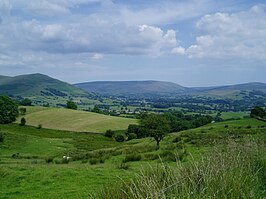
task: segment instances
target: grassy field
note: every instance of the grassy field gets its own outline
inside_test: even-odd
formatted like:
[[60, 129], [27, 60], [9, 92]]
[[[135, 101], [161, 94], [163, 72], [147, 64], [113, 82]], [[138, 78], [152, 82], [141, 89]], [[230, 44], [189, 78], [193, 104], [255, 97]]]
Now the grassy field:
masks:
[[[44, 193], [46, 198], [87, 198], [91, 195], [96, 196], [93, 198], [102, 197], [94, 193], [101, 193], [109, 187], [121, 184], [121, 179], [126, 182], [138, 178], [143, 170], [148, 170], [166, 165], [176, 173], [175, 167], [180, 164], [184, 165], [184, 169], [188, 168], [196, 160], [200, 160], [203, 154], [207, 154], [216, 147], [225, 145], [228, 141], [232, 139], [236, 142], [247, 139], [266, 140], [266, 123], [252, 119], [242, 119], [211, 124], [195, 129], [170, 134], [164, 138], [159, 149], [156, 146], [155, 140], [151, 138], [137, 139], [125, 142], [117, 142], [100, 134], [44, 129], [40, 129], [30, 126], [19, 126], [18, 124], [0, 125], [0, 130], [4, 135], [4, 142], [0, 144], [0, 194], [1, 198], [42, 198]], [[56, 109], [30, 110], [28, 116], [32, 114]], [[64, 162], [63, 156], [71, 156], [70, 162]], [[155, 190], [159, 191], [161, 187], [157, 187]]]
[[[25, 116], [23, 116], [26, 120], [28, 125], [37, 126], [41, 124], [43, 128], [63, 130], [82, 132], [95, 132], [104, 133], [107, 129], [118, 130], [128, 129], [127, 128], [129, 124], [137, 124], [137, 120], [133, 119], [124, 118], [104, 115], [90, 112], [72, 110], [68, 109], [60, 108], [54, 108], [32, 107], [26, 107], [27, 111]], [[21, 121], [19, 117], [18, 122]]]

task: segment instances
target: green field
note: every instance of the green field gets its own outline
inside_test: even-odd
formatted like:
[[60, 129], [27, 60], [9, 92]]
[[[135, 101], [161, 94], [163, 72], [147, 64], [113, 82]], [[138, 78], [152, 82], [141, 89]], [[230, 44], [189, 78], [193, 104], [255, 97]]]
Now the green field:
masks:
[[[114, 187], [115, 184], [120, 184], [122, 180], [127, 182], [138, 177], [141, 171], [152, 168], [156, 168], [166, 164], [174, 168], [178, 164], [189, 165], [216, 147], [225, 145], [230, 138], [239, 143], [242, 139], [247, 139], [266, 140], [266, 123], [253, 119], [241, 119], [211, 124], [195, 129], [170, 134], [164, 138], [159, 149], [156, 146], [155, 140], [151, 138], [137, 139], [125, 142], [117, 142], [100, 134], [44, 129], [38, 129], [32, 126], [20, 126], [16, 124], [0, 125], [0, 130], [5, 136], [4, 142], [0, 144], [0, 182], [1, 180], [0, 192], [1, 198], [43, 198], [45, 193], [45, 198], [88, 198], [90, 194], [96, 193], [100, 193], [107, 187]], [[29, 114], [25, 117], [35, 114], [42, 114], [43, 111], [53, 112], [60, 109], [51, 109], [33, 108], [28, 110]], [[62, 156], [71, 156], [70, 162], [67, 163], [63, 162]], [[66, 109], [67, 113], [80, 112]]]
[[[107, 129], [118, 130], [122, 130], [127, 129], [129, 124], [137, 124], [138, 121], [135, 119], [131, 119], [118, 117], [110, 116], [89, 112], [72, 110], [68, 109], [60, 108], [55, 108], [33, 107], [26, 107], [27, 111], [26, 115], [22, 116], [27, 120], [27, 125], [36, 126], [41, 124], [43, 128], [63, 130], [73, 131], [80, 132], [91, 132], [104, 133]], [[20, 119], [19, 117], [18, 121], [19, 123]]]

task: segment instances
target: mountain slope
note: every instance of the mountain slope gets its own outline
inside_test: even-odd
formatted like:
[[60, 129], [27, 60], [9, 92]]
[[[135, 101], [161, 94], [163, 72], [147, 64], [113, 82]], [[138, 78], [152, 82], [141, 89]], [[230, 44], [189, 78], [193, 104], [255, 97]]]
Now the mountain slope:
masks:
[[12, 77], [0, 76], [0, 94], [5, 94], [15, 96], [27, 97], [38, 96], [84, 96], [88, 95], [86, 92], [72, 85], [58, 80], [42, 74], [31, 74], [29, 75], [23, 75]]
[[96, 82], [89, 82], [76, 84], [76, 86], [89, 92], [96, 92], [101, 94], [114, 95], [147, 95], [151, 94], [155, 95], [170, 94], [179, 94], [183, 93], [187, 91], [187, 88], [186, 88], [174, 83], [161, 81], [98, 81]]
[[239, 84], [234, 85], [222, 86], [219, 87], [202, 89], [201, 92], [205, 94], [221, 96], [231, 96], [243, 94], [243, 95], [248, 92], [252, 92], [255, 94], [262, 94], [263, 96], [263, 93], [266, 94], [266, 83], [252, 82], [251, 83]]

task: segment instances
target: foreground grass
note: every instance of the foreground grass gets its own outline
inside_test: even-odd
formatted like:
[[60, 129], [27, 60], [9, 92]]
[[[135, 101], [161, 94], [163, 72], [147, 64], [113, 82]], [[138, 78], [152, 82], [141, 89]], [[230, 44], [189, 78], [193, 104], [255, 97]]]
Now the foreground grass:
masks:
[[[162, 184], [154, 184], [154, 192], [168, 187], [169, 183], [174, 182], [179, 179], [181, 173], [187, 174], [190, 168], [200, 168], [204, 166], [203, 162], [207, 162], [207, 158], [201, 160], [202, 154], [207, 153], [212, 157], [225, 157], [225, 153], [221, 152], [223, 149], [216, 150], [217, 146], [228, 146], [228, 139], [232, 140], [236, 143], [250, 140], [251, 138], [257, 140], [265, 140], [265, 122], [258, 121], [254, 119], [246, 119], [242, 120], [230, 121], [221, 123], [211, 124], [206, 126], [177, 133], [169, 134], [160, 144], [160, 149], [157, 148], [154, 139], [150, 138], [140, 139], [133, 140], [121, 143], [115, 141], [100, 134], [86, 133], [67, 131], [46, 129], [27, 126], [22, 127], [17, 124], [0, 125], [0, 131], [4, 133], [5, 139], [3, 143], [0, 143], [0, 198], [41, 198], [45, 192], [47, 198], [87, 198], [91, 194], [100, 191], [109, 184], [130, 193], [130, 189], [126, 189], [132, 185], [128, 184], [133, 177], [133, 182], [138, 182], [136, 176], [140, 176], [139, 180], [146, 178], [155, 180], [156, 176]], [[72, 157], [70, 162], [65, 163], [61, 160], [64, 155]], [[116, 190], [112, 191], [104, 189], [107, 198], [109, 193], [120, 192]], [[170, 173], [162, 174], [163, 169], [167, 169]], [[214, 148], [217, 152], [210, 155], [209, 151], [214, 151]], [[121, 179], [126, 182], [121, 188]], [[105, 196], [105, 195], [95, 195], [95, 198]], [[168, 182], [168, 175], [170, 175], [172, 180]], [[259, 191], [254, 191], [254, 198]], [[230, 144], [229, 148], [233, 148], [234, 144]], [[165, 195], [169, 198], [175, 195]], [[231, 171], [230, 164], [227, 169]], [[206, 182], [201, 180], [201, 185]], [[217, 161], [212, 159], [208, 162]], [[143, 185], [147, 190], [150, 188]], [[239, 148], [237, 144], [236, 151]], [[203, 171], [198, 176], [200, 177]], [[220, 172], [219, 175], [224, 173]]]
[[260, 142], [251, 141], [239, 143], [229, 140], [229, 143], [224, 147], [215, 149], [204, 156], [198, 161], [191, 161], [190, 164], [178, 164], [174, 167], [170, 167], [164, 164], [156, 167], [151, 167], [147, 170], [144, 170], [132, 180], [129, 182], [124, 182], [120, 185], [114, 188], [105, 188], [98, 194], [91, 194], [91, 198], [115, 199], [119, 199], [164, 198], [191, 198], [195, 199], [210, 198], [219, 198], [223, 199], [234, 198], [264, 198], [266, 195], [266, 144], [265, 140]]
[[[37, 126], [40, 124], [45, 128], [52, 129], [73, 131], [80, 132], [95, 132], [104, 133], [107, 129], [118, 130], [128, 129], [127, 128], [129, 124], [137, 124], [137, 119], [131, 119], [118, 117], [110, 116], [89, 112], [72, 110], [63, 108], [49, 108], [29, 107], [25, 107], [30, 110], [28, 110], [27, 115], [23, 116], [26, 120], [28, 125]], [[18, 121], [19, 123], [20, 119], [19, 117]]]

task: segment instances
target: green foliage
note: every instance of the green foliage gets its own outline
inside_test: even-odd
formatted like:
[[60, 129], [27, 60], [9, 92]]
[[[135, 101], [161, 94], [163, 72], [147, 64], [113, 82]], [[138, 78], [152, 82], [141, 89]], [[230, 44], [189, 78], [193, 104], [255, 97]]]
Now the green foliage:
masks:
[[21, 102], [20, 100], [20, 105], [25, 106], [31, 106], [32, 104], [32, 100], [28, 99], [30, 98], [27, 98], [23, 99]]
[[102, 114], [103, 113], [101, 109], [97, 106], [93, 106], [95, 107], [92, 109], [92, 112]]
[[152, 137], [156, 140], [157, 145], [158, 147], [160, 142], [165, 136], [165, 135], [169, 133], [170, 131], [170, 126], [166, 118], [160, 115], [153, 114], [149, 114], [141, 120], [141, 125], [145, 132], [147, 132], [148, 135]]
[[21, 121], [19, 125], [21, 126], [25, 126], [26, 123], [26, 119], [24, 117], [20, 119], [22, 120]]
[[114, 134], [114, 133], [115, 132], [110, 129], [106, 130], [106, 131], [104, 135], [107, 137], [112, 138]]
[[114, 136], [115, 140], [118, 142], [124, 142], [125, 140], [125, 136], [121, 134], [118, 134]]
[[0, 129], [0, 143], [3, 143], [5, 138], [4, 134]]
[[128, 133], [127, 136], [127, 140], [137, 139], [137, 137], [138, 139], [137, 134], [133, 133]]
[[24, 107], [20, 107], [19, 110], [20, 115], [25, 115], [26, 113], [26, 108]]
[[257, 106], [255, 107], [251, 110], [250, 115], [252, 117], [257, 117], [264, 118], [266, 114], [264, 109], [260, 107]]
[[117, 198], [121, 199], [126, 198], [130, 199], [145, 198], [177, 198], [192, 198], [196, 199], [207, 198], [219, 198], [223, 199], [232, 198], [264, 198], [265, 194], [266, 183], [265, 179], [266, 173], [266, 152], [265, 143], [261, 142], [248, 141], [243, 143], [237, 143], [230, 140], [224, 148], [216, 148], [203, 156], [200, 160], [194, 160], [189, 164], [176, 164], [176, 166], [170, 166], [166, 164], [161, 164], [142, 170], [132, 181], [123, 182], [116, 188], [106, 187], [97, 194], [92, 197], [99, 198], [110, 199]]
[[136, 134], [137, 136], [137, 138], [141, 138], [145, 137], [145, 135], [143, 131], [142, 131], [140, 126], [135, 124], [130, 124], [128, 127], [127, 131], [127, 135], [132, 134]]
[[77, 106], [74, 102], [69, 100], [68, 102], [67, 100], [66, 108], [70, 109], [77, 110]]
[[93, 165], [98, 163], [98, 159], [94, 158], [93, 158], [89, 160], [89, 162], [92, 166]]
[[45, 158], [45, 162], [48, 163], [52, 163], [54, 158], [50, 156], [49, 156]]
[[134, 153], [132, 154], [126, 155], [124, 161], [123, 159], [123, 163], [136, 161], [140, 161], [142, 157], [141, 158], [141, 154], [138, 154]]
[[10, 123], [16, 120], [16, 118], [18, 115], [18, 106], [15, 101], [14, 101], [10, 98], [6, 96], [0, 96], [0, 124], [5, 124]]

